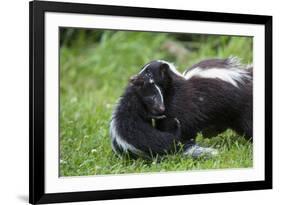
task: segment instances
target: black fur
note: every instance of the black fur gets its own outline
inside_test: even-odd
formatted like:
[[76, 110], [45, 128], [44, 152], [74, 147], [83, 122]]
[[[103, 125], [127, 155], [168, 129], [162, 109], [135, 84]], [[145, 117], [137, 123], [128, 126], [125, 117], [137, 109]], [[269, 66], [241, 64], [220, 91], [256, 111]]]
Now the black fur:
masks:
[[[139, 75], [139, 77], [150, 76], [162, 89], [164, 94], [165, 110], [166, 119], [157, 120], [157, 128], [164, 131], [169, 130], [170, 128], [169, 118], [177, 118], [181, 124], [183, 138], [188, 141], [194, 138], [198, 132], [202, 131], [205, 136], [216, 135], [230, 128], [234, 130], [241, 135], [243, 135], [248, 139], [252, 139], [252, 103], [252, 69], [249, 69], [242, 82], [237, 82], [238, 87], [217, 78], [203, 78], [195, 76], [187, 80], [182, 76], [178, 75], [170, 69], [169, 64], [158, 61], [153, 61], [147, 66], [146, 70]], [[239, 64], [231, 59], [213, 59], [203, 61], [191, 67], [185, 74], [197, 67], [204, 69], [208, 69], [214, 67], [228, 69], [234, 66], [241, 69]]]
[[[165, 108], [157, 109], [161, 104], [159, 96], [159, 92], [155, 89], [154, 83], [140, 78], [137, 79], [133, 78], [120, 99], [113, 115], [110, 127], [112, 142], [112, 146], [114, 151], [119, 154], [127, 153], [134, 157], [135, 156], [141, 156], [148, 157], [157, 155], [162, 155], [175, 150], [176, 146], [180, 140], [181, 133], [178, 121], [175, 120], [169, 121], [170, 130], [162, 131], [155, 129], [152, 125], [152, 118], [161, 115]], [[120, 137], [122, 141], [120, 144]]]

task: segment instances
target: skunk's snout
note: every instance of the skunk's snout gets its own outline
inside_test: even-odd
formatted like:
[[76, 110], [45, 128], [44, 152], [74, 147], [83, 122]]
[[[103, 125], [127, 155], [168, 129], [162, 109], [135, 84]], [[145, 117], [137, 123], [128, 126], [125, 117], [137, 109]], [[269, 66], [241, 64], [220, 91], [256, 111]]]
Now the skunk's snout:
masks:
[[165, 107], [166, 106], [162, 105], [159, 107], [159, 110], [162, 114], [165, 110]]
[[156, 107], [155, 105], [151, 111], [155, 116], [163, 115], [163, 114], [165, 111], [165, 106], [163, 105], [157, 105]]

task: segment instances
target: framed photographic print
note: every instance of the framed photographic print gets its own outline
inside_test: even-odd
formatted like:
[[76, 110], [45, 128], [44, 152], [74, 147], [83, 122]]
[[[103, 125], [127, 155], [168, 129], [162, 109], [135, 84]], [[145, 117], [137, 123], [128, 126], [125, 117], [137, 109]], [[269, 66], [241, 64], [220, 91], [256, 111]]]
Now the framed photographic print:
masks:
[[30, 7], [30, 204], [128, 198], [265, 189], [272, 189], [272, 16], [237, 14], [146, 8], [38, 1], [31, 1]]

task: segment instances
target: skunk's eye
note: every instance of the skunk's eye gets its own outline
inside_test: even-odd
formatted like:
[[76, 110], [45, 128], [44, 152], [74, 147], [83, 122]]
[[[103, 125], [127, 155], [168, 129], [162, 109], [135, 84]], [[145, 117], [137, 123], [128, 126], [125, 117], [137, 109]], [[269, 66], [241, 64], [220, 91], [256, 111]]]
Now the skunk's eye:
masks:
[[149, 79], [149, 83], [152, 84], [154, 84], [154, 80], [153, 79]]

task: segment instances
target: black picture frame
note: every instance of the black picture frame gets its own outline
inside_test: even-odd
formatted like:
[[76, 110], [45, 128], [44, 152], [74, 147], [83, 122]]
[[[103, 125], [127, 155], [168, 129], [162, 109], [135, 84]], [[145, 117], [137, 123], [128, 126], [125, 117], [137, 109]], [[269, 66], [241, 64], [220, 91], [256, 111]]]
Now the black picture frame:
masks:
[[[97, 200], [131, 198], [176, 195], [235, 191], [268, 189], [272, 189], [272, 17], [259, 15], [238, 14], [207, 12], [146, 8], [86, 4], [38, 1], [33, 1], [29, 3], [30, 21], [30, 40], [30, 60], [30, 87], [30, 105], [29, 109], [30, 121], [30, 142], [29, 147], [30, 151], [29, 180], [29, 202], [33, 204], [42, 203], [69, 202]], [[265, 26], [265, 128], [265, 180], [261, 181], [255, 181], [228, 183], [174, 186], [147, 188], [124, 189], [118, 190], [74, 192], [68, 193], [45, 193], [45, 167], [44, 154], [45, 149], [44, 145], [45, 117], [45, 94], [44, 65], [45, 61], [44, 56], [44, 31], [45, 19], [44, 14], [47, 12], [77, 13], [118, 16], [143, 17], [170, 19], [197, 20], [198, 21], [238, 23], [259, 24]]]

